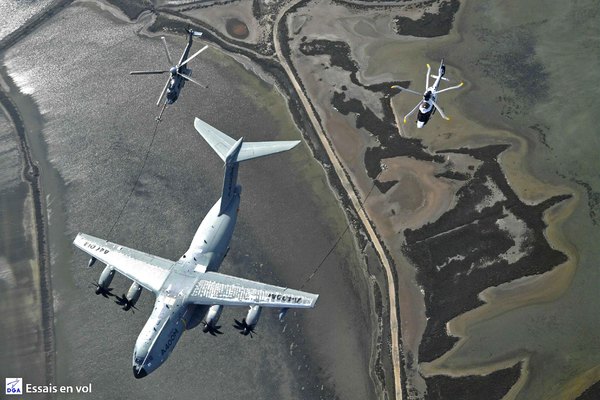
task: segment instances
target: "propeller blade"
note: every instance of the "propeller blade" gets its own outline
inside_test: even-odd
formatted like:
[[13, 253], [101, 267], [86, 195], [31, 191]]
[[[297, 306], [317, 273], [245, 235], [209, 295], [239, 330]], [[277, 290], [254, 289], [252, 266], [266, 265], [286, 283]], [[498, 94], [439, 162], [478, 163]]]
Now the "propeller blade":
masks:
[[96, 289], [95, 291], [96, 295], [101, 295], [106, 298], [107, 298], [110, 296], [116, 296], [116, 295], [110, 292], [114, 289], [112, 288], [103, 288], [99, 285], [97, 283], [91, 282], [91, 283]]
[[160, 95], [156, 104], [158, 106], [159, 106], [162, 99], [167, 89], [170, 82], [170, 78], [169, 78], [166, 83]]
[[405, 115], [404, 120], [403, 122], [406, 123], [408, 117], [411, 115], [419, 108], [420, 104], [419, 102], [409, 113]]
[[441, 93], [451, 90], [457, 89], [463, 86], [464, 84], [464, 82], [462, 82], [458, 85], [446, 88], [442, 90], [437, 91], [438, 94]]
[[451, 119], [447, 117], [443, 111], [437, 104], [435, 101], [431, 100], [431, 101], [435, 108], [439, 111], [441, 116], [446, 120], [450, 120]]
[[164, 70], [159, 71], [155, 70], [156, 71], [131, 71], [130, 74], [132, 75], [136, 75], [153, 74], [163, 74], [168, 72], [170, 71]]
[[239, 330], [244, 329], [244, 324], [239, 321], [236, 319], [234, 319], [235, 325], [234, 323], [233, 327]]
[[431, 69], [430, 64], [427, 64], [427, 68], [426, 81], [426, 90], [430, 89], [429, 88], [429, 80]]
[[182, 66], [186, 64], [198, 55], [209, 47], [208, 44], [201, 49], [195, 53], [190, 57], [186, 60], [179, 64], [178, 67]]
[[402, 91], [406, 91], [406, 92], [414, 94], [419, 96], [423, 96], [423, 94], [407, 88], [402, 87], [398, 85], [391, 86], [392, 89], [398, 89]]
[[184, 78], [189, 81], [198, 85], [206, 89], [207, 88], [208, 88], [207, 86], [200, 83], [196, 81], [189, 76], [185, 74], [179, 73], [178, 71], [178, 75], [182, 76]]
[[164, 46], [165, 52], [170, 66], [174, 65], [174, 64], [171, 58], [166, 41], [165, 37], [163, 36], [161, 36], [161, 39]]

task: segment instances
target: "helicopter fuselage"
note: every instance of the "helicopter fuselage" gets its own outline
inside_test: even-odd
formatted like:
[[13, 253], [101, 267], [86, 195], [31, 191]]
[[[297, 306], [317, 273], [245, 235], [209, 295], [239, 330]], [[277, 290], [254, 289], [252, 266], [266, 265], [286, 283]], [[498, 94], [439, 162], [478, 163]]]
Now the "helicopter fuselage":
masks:
[[[182, 76], [175, 73], [171, 73], [171, 77], [169, 85], [166, 92], [166, 104], [172, 104], [178, 99], [180, 92], [184, 86], [186, 81]], [[179, 72], [189, 76], [192, 74], [192, 70], [183, 66], [179, 68]]]
[[[171, 78], [166, 93], [166, 104], [172, 104], [178, 99], [180, 92], [184, 86], [186, 81], [179, 73], [186, 75], [191, 76], [192, 70], [183, 65], [176, 70], [174, 66], [171, 70]], [[186, 46], [178, 64], [179, 65], [188, 58], [192, 45], [193, 37], [193, 33], [190, 31], [188, 35], [188, 43]]]
[[436, 110], [436, 107], [432, 104], [437, 101], [437, 93], [445, 71], [445, 67], [442, 62], [442, 64], [438, 72], [438, 75], [435, 81], [431, 87], [427, 88], [426, 92], [424, 93], [422, 102], [418, 109], [417, 120], [417, 128], [422, 128], [429, 120]]

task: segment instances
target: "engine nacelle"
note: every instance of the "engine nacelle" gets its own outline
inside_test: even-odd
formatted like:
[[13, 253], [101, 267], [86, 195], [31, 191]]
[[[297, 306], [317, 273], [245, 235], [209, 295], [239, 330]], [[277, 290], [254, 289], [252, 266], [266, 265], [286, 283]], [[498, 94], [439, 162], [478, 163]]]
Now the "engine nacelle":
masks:
[[127, 305], [128, 308], [135, 306], [141, 294], [142, 290], [142, 288], [138, 283], [134, 282], [130, 287], [126, 295]]
[[106, 290], [110, 285], [115, 274], [115, 270], [109, 265], [107, 265], [101, 274], [99, 279], [98, 282], [98, 287], [96, 291], [97, 295], [98, 294]]
[[214, 305], [209, 308], [209, 309], [206, 315], [205, 322], [206, 322], [206, 326], [204, 330], [205, 332], [208, 331], [207, 327], [215, 327], [220, 317], [223, 310], [223, 306], [221, 305]]
[[245, 321], [249, 328], [251, 329], [255, 327], [259, 320], [262, 308], [260, 306], [254, 305], [255, 306], [250, 306], [250, 310], [249, 310], [245, 319]]

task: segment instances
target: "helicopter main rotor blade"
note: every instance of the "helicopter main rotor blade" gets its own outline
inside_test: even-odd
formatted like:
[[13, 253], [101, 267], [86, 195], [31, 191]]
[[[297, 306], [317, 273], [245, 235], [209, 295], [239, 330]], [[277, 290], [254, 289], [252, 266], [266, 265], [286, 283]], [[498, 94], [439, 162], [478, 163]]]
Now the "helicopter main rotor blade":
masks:
[[426, 84], [426, 92], [429, 88], [429, 81], [431, 69], [430, 64], [427, 64]]
[[174, 65], [174, 64], [171, 58], [166, 41], [165, 37], [163, 36], [161, 36], [161, 39], [164, 46], [165, 52], [170, 66]]
[[130, 74], [133, 75], [153, 74], [163, 74], [169, 72], [169, 71], [164, 70], [162, 71], [131, 71]]
[[439, 112], [443, 119], [444, 118], [446, 120], [450, 120], [450, 118], [446, 116], [442, 109], [437, 104], [435, 101], [431, 100], [431, 101], [434, 106]]
[[391, 88], [398, 89], [402, 91], [406, 91], [406, 92], [420, 96], [423, 96], [423, 94], [407, 88], [402, 87], [398, 85], [393, 85], [395, 86], [391, 86]]
[[196, 81], [189, 76], [185, 74], [179, 73], [177, 74], [181, 76], [184, 78], [189, 81], [198, 85], [206, 89], [207, 88], [208, 88], [207, 86], [200, 83]]
[[404, 119], [404, 123], [406, 123], [408, 117], [414, 113], [419, 107], [421, 103], [419, 102], [409, 113], [405, 115]]
[[451, 90], [457, 89], [463, 86], [464, 84], [464, 82], [462, 82], [458, 85], [450, 87], [437, 91], [437, 93], [442, 93]]
[[178, 67], [182, 66], [186, 64], [198, 55], [209, 47], [207, 44], [206, 46], [205, 46], [186, 60], [181, 63]]
[[160, 95], [156, 104], [158, 106], [159, 106], [162, 99], [167, 89], [171, 79], [170, 76], [166, 83]]

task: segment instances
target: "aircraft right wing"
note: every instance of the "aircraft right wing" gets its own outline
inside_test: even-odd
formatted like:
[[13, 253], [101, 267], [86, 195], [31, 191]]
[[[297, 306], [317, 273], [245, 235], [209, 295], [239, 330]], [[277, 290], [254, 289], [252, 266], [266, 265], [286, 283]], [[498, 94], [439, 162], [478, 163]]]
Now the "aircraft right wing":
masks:
[[191, 303], [206, 305], [222, 305], [231, 306], [258, 305], [264, 307], [289, 308], [314, 308], [318, 295], [287, 288], [271, 285], [213, 272], [201, 273], [201, 277], [194, 287], [189, 297]]

